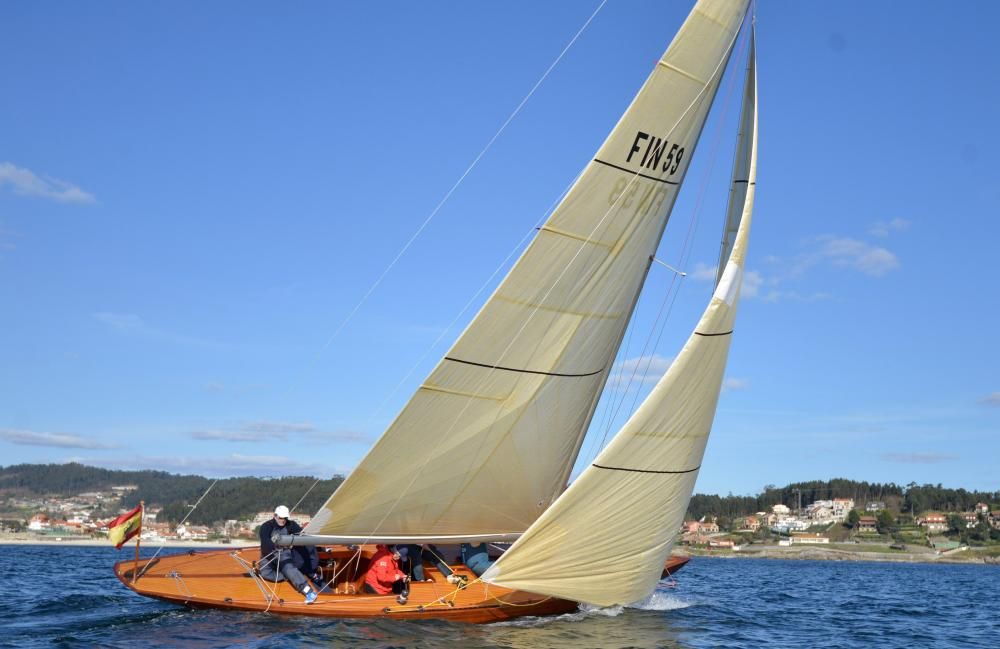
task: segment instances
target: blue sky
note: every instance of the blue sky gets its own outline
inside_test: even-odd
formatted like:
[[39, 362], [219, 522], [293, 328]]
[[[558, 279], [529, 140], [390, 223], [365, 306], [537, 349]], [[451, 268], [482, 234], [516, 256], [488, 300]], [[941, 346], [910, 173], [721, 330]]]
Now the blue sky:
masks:
[[[345, 326], [341, 324], [600, 3], [476, 3], [119, 4], [21, 3], [0, 7], [0, 124], [0, 463], [77, 461], [114, 468], [151, 468], [216, 475], [326, 474], [350, 470], [458, 334], [498, 279], [490, 278], [597, 149], [691, 8], [688, 2], [609, 1], [519, 113]], [[994, 168], [1000, 61], [990, 29], [1000, 18], [998, 3], [762, 2], [758, 8], [760, 147], [757, 203], [747, 280], [724, 392], [696, 491], [755, 494], [764, 484], [834, 477], [1000, 489], [1000, 351], [993, 335], [1000, 312], [995, 256], [1000, 190]], [[725, 80], [658, 256], [687, 270], [658, 346], [643, 348], [672, 277], [662, 266], [653, 270], [621, 363], [651, 357], [654, 372], [675, 354], [708, 299], [732, 153], [740, 77]], [[599, 409], [582, 462], [643, 391], [631, 387], [616, 421]], [[687, 231], [693, 232], [690, 256], [681, 255]]]

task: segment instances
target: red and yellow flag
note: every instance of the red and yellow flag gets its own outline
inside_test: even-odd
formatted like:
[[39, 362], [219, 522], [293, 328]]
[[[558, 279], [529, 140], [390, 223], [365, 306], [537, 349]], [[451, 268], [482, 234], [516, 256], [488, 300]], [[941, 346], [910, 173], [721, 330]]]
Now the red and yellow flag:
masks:
[[119, 516], [108, 524], [109, 530], [108, 536], [110, 541], [114, 543], [116, 548], [120, 549], [124, 543], [138, 534], [141, 528], [142, 512], [143, 508], [141, 504], [134, 509]]

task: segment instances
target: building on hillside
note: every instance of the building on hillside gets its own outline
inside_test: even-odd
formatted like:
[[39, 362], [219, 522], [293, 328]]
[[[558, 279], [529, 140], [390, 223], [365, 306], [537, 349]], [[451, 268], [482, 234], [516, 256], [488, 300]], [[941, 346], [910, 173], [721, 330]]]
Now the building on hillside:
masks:
[[699, 522], [699, 532], [708, 534], [712, 534], [719, 533], [720, 529], [715, 520], [710, 522]]
[[816, 501], [805, 508], [805, 515], [817, 524], [832, 522], [834, 521], [833, 510], [830, 501]]
[[875, 517], [867, 516], [861, 516], [858, 522], [857, 529], [858, 533], [877, 533], [877, 520]]
[[865, 512], [877, 513], [885, 509], [885, 505], [883, 502], [875, 501], [868, 501], [865, 506]]
[[273, 511], [266, 511], [262, 512], [258, 512], [254, 515], [253, 522], [253, 526], [258, 526], [269, 520], [270, 520], [274, 517]]
[[966, 524], [966, 528], [969, 529], [975, 528], [978, 524], [978, 514], [975, 512], [964, 512], [960, 514]]
[[836, 498], [832, 500], [832, 506], [833, 518], [838, 521], [842, 521], [846, 520], [848, 513], [855, 507], [855, 500], [848, 498]]
[[790, 539], [792, 544], [829, 544], [830, 539], [817, 533], [816, 534], [800, 533], [792, 534]]
[[708, 541], [708, 545], [710, 548], [729, 549], [737, 549], [732, 540], [719, 540], [713, 539]]
[[740, 519], [738, 529], [741, 531], [755, 532], [759, 530], [761, 526], [760, 518], [759, 520], [757, 516], [750, 515]]
[[934, 512], [929, 512], [917, 519], [917, 525], [924, 528], [928, 533], [941, 532], [948, 529], [947, 517], [943, 514]]
[[986, 516], [990, 516], [990, 509], [989, 505], [985, 503], [980, 502], [975, 505], [974, 512], [978, 514], [982, 514]]
[[1000, 529], [1000, 509], [991, 513], [989, 517], [989, 521], [991, 526], [996, 529]]
[[790, 508], [783, 504], [777, 504], [772, 506], [771, 511], [780, 518], [790, 516], [791, 512]]
[[809, 521], [792, 518], [786, 518], [772, 526], [772, 530], [776, 531], [776, 532], [788, 534], [797, 531], [802, 531], [809, 528], [811, 525]]
[[39, 532], [48, 530], [51, 527], [49, 518], [45, 513], [34, 514], [30, 520], [28, 526], [28, 530]]
[[684, 521], [682, 529], [682, 533], [687, 534], [691, 534], [699, 532], [700, 522], [693, 520]]

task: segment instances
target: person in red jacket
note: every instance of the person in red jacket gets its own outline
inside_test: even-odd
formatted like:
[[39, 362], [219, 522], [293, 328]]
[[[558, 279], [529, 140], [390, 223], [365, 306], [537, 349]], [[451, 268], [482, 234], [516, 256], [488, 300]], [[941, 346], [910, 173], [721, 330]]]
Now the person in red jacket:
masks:
[[394, 549], [390, 551], [386, 545], [379, 544], [372, 558], [365, 579], [364, 592], [372, 594], [384, 595], [398, 593], [397, 601], [401, 604], [405, 603], [408, 595], [409, 578], [400, 568], [398, 562], [405, 548]]

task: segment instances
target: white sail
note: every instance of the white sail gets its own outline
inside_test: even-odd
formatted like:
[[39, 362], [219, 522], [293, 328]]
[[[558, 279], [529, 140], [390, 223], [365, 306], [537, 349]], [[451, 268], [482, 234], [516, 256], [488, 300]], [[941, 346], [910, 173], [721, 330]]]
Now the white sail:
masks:
[[700, 0], [632, 103], [589, 165], [497, 290], [361, 463], [314, 517], [306, 533], [336, 536], [360, 535], [419, 537], [521, 533], [547, 508], [564, 487], [611, 365], [716, 91], [746, 8], [747, 0]]
[[[743, 148], [748, 175], [734, 180], [745, 187], [734, 245], [707, 310], [672, 366], [610, 444], [567, 490], [482, 577], [485, 581], [507, 587], [603, 606], [635, 602], [649, 595], [654, 589], [686, 511], [714, 417], [733, 328], [750, 228], [755, 189], [757, 136], [755, 66], [752, 49], [746, 84], [744, 122], [750, 126], [743, 135], [749, 144]], [[738, 157], [737, 168], [745, 162]]]

